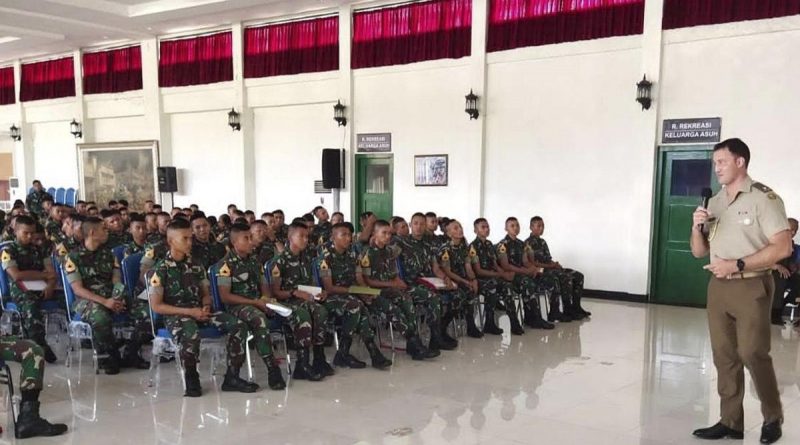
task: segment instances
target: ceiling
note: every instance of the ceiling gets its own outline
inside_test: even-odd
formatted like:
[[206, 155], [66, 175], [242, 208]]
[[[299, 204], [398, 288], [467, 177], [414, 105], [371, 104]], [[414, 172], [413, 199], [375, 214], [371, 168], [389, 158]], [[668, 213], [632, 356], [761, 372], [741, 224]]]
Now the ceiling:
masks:
[[253, 21], [296, 14], [320, 12], [333, 9], [341, 5], [359, 2], [352, 0], [1, 0], [0, 5], [0, 64], [6, 64], [16, 59], [28, 59], [68, 52], [80, 48], [114, 45], [145, 39], [149, 37], [203, 30], [239, 22]]

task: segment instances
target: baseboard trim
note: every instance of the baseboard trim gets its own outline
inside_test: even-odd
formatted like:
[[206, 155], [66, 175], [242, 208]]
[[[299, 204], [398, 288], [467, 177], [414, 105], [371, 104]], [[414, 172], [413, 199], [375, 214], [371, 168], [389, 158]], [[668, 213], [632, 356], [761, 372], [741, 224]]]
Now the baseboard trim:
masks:
[[628, 302], [641, 303], [648, 303], [648, 296], [640, 294], [633, 294], [622, 292], [596, 290], [584, 289], [583, 297], [607, 300]]

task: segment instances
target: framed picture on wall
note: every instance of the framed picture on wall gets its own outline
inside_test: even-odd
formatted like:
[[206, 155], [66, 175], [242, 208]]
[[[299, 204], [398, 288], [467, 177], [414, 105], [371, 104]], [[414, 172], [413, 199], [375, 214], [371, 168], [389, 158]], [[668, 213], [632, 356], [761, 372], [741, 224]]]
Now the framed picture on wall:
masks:
[[414, 158], [414, 170], [415, 186], [448, 186], [448, 155], [444, 154], [438, 154], [436, 155], [416, 155]]
[[77, 149], [80, 195], [81, 199], [95, 202], [101, 207], [105, 207], [108, 201], [124, 199], [128, 201], [130, 210], [142, 211], [146, 200], [160, 201], [160, 196], [158, 192], [156, 170], [159, 158], [157, 140], [126, 142], [86, 144], [78, 144]]

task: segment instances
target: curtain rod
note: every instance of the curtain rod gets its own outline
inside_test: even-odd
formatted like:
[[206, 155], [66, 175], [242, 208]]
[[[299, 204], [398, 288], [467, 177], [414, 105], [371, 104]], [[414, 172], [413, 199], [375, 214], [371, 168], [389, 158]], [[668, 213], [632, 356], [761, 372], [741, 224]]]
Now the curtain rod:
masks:
[[115, 45], [105, 46], [106, 47], [100, 46], [88, 47], [81, 51], [83, 55], [84, 54], [91, 54], [101, 52], [111, 51], [137, 46], [141, 46], [141, 42], [129, 42]]
[[338, 17], [338, 12], [328, 12], [324, 13], [320, 13], [311, 15], [305, 15], [292, 18], [278, 19], [274, 21], [266, 20], [250, 23], [244, 26], [244, 28], [249, 28], [283, 24], [317, 19], [324, 18], [334, 17]]
[[159, 43], [165, 41], [171, 41], [202, 37], [230, 32], [232, 32], [232, 25], [228, 24], [214, 27], [212, 29], [191, 31], [187, 31], [179, 33], [174, 33], [170, 35], [159, 36], [157, 39]]
[[438, 0], [407, 0], [405, 1], [399, 1], [399, 2], [380, 5], [364, 7], [365, 8], [354, 8], [352, 13], [358, 13], [376, 11], [376, 10], [392, 8], [404, 6], [412, 4], [430, 2]]

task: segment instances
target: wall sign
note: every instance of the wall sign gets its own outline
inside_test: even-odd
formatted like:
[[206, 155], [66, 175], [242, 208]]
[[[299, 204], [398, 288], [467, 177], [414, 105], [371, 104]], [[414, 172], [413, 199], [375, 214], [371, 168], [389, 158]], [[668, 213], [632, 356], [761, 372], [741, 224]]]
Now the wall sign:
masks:
[[370, 133], [368, 134], [357, 134], [357, 152], [367, 153], [368, 152], [390, 152], [392, 144], [391, 137], [391, 133]]
[[716, 143], [720, 141], [721, 131], [721, 118], [695, 118], [691, 119], [664, 119], [663, 126], [662, 144], [668, 144], [693, 143]]

